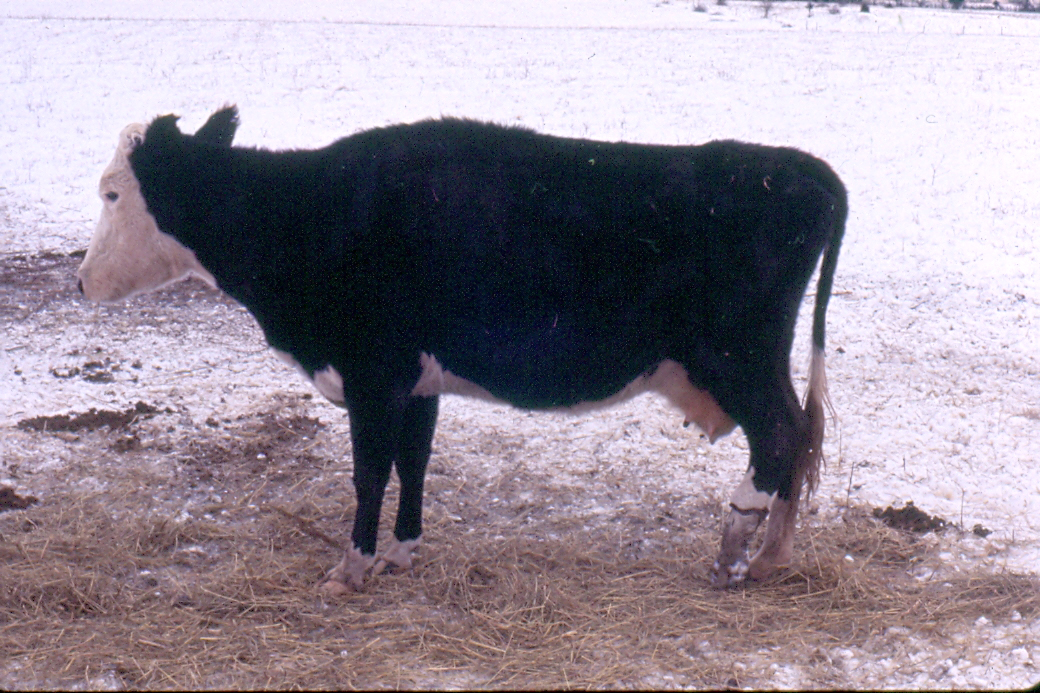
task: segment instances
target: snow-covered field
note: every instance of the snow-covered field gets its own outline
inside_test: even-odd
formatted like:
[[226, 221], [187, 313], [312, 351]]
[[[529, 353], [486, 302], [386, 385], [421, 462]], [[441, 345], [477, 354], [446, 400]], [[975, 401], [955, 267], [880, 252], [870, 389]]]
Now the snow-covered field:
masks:
[[[760, 3], [732, 2], [697, 13], [690, 2], [641, 0], [388, 2], [232, 3], [169, 0], [164, 3], [7, 1], [0, 11], [0, 253], [70, 252], [86, 246], [100, 209], [95, 187], [123, 125], [171, 112], [182, 115], [182, 129], [193, 130], [224, 102], [239, 105], [242, 123], [236, 143], [274, 148], [313, 147], [368, 127], [450, 114], [520, 125], [557, 135], [668, 144], [730, 138], [802, 148], [830, 162], [849, 188], [851, 213], [828, 320], [828, 373], [839, 424], [829, 431], [821, 508], [850, 500], [883, 507], [912, 499], [917, 506], [970, 529], [976, 523], [993, 530], [978, 560], [1033, 573], [1040, 564], [1040, 266], [1040, 64], [1037, 60], [1040, 14], [1009, 13], [845, 6], [836, 14], [800, 3], [776, 4], [766, 16]], [[24, 416], [126, 402], [120, 393], [73, 402], [44, 370], [33, 373], [27, 337], [0, 334], [0, 424], [8, 428]], [[492, 418], [500, 428], [543, 436], [544, 421], [475, 402], [449, 399], [442, 409], [446, 435]], [[690, 448], [718, 459], [713, 473], [722, 494], [740, 479], [745, 456], [739, 434], [711, 447], [693, 440]], [[675, 429], [678, 417], [643, 400], [581, 422], [584, 437], [607, 431], [639, 414]], [[801, 331], [794, 362], [796, 378], [804, 377], [808, 336]], [[1031, 664], [1023, 683], [1038, 678]], [[286, 381], [292, 372], [271, 366]]]

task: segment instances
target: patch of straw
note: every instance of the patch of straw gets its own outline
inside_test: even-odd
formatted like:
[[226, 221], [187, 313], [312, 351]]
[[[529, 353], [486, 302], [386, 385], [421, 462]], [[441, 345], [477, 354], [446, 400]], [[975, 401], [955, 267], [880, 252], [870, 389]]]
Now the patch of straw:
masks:
[[[992, 620], [1040, 614], [1040, 583], [1032, 576], [971, 571], [923, 582], [910, 576], [913, 566], [936, 559], [930, 544], [883, 526], [863, 510], [847, 512], [841, 521], [801, 529], [794, 566], [775, 579], [740, 590], [718, 591], [709, 588], [708, 574], [717, 546], [717, 521], [692, 511], [666, 535], [632, 509], [618, 515], [621, 521], [588, 524], [525, 508], [524, 523], [488, 512], [479, 483], [464, 487], [435, 478], [425, 544], [410, 572], [377, 576], [362, 593], [328, 602], [314, 589], [340, 552], [329, 544], [343, 535], [351, 509], [348, 483], [330, 493], [329, 481], [317, 479], [302, 436], [244, 421], [252, 433], [269, 437], [250, 442], [278, 464], [277, 475], [235, 465], [222, 451], [203, 465], [200, 455], [218, 451], [216, 436], [172, 452], [186, 460], [174, 483], [190, 489], [205, 466], [223, 499], [184, 517], [155, 504], [156, 485], [142, 492], [140, 483], [114, 475], [105, 494], [54, 493], [34, 508], [0, 515], [0, 652], [0, 684], [23, 687], [240, 688], [551, 687], [743, 686], [769, 680], [753, 663], [762, 650], [782, 649], [787, 660], [811, 666], [831, 647], [859, 646], [896, 625], [918, 636], [939, 636], [985, 615]], [[526, 479], [535, 494], [563, 493], [547, 479]]]

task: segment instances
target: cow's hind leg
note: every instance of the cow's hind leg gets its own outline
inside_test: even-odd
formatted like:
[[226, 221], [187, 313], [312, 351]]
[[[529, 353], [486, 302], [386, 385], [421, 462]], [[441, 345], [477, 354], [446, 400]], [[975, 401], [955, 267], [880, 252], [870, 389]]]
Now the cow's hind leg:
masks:
[[430, 455], [438, 408], [438, 397], [416, 397], [410, 400], [404, 412], [395, 464], [400, 482], [400, 498], [392, 544], [375, 565], [374, 573], [381, 573], [388, 565], [396, 568], [407, 569], [411, 567], [411, 553], [421, 544], [422, 524], [422, 507], [425, 474]]
[[[731, 497], [731, 511], [725, 522], [719, 556], [713, 568], [712, 583], [719, 587], [739, 585], [749, 576], [753, 579], [763, 579], [790, 560], [793, 547], [794, 526], [804, 473], [804, 457], [809, 434], [809, 419], [799, 405], [789, 381], [756, 384], [744, 391], [757, 393], [754, 398], [737, 399], [727, 409], [744, 426], [751, 451], [751, 462], [748, 472]], [[765, 516], [769, 518], [763, 544], [753, 558], [748, 557], [748, 546]]]
[[724, 523], [720, 553], [714, 564], [712, 580], [716, 586], [728, 586], [741, 581], [746, 577], [749, 569], [748, 548], [750, 542], [762, 521], [768, 515], [771, 497], [768, 493], [756, 491], [753, 482], [754, 468], [750, 468], [731, 496], [730, 503], [731, 510]]
[[810, 495], [817, 485], [819, 466], [821, 462], [825, 420], [824, 406], [829, 404], [827, 392], [822, 349], [815, 349], [810, 367], [810, 377], [804, 411], [799, 411], [800, 416], [796, 417], [800, 424], [789, 497], [779, 494], [774, 498], [769, 511], [769, 520], [762, 545], [750, 562], [749, 571], [751, 578], [757, 580], [769, 577], [779, 567], [789, 563], [793, 553], [793, 546], [798, 507], [803, 485]]
[[775, 496], [770, 508], [768, 522], [762, 544], [750, 562], [747, 574], [755, 581], [770, 577], [779, 568], [789, 563], [793, 554], [793, 545], [799, 500], [798, 495], [793, 492], [791, 498], [787, 500]]

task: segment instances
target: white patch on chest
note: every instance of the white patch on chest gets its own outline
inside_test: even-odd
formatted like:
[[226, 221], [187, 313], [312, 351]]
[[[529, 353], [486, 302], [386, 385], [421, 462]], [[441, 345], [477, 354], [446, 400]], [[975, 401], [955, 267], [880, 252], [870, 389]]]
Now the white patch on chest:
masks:
[[289, 354], [280, 350], [272, 348], [277, 357], [284, 362], [294, 367], [305, 377], [312, 382], [322, 395], [335, 404], [342, 405], [345, 400], [342, 379], [334, 367], [328, 365], [323, 369], [314, 372], [313, 377]]
[[[572, 406], [552, 409], [578, 414], [618, 404], [645, 392], [656, 392], [662, 395], [685, 415], [685, 423], [695, 423], [712, 442], [732, 431], [737, 425], [722, 409], [710, 393], [693, 386], [681, 364], [672, 360], [663, 360], [650, 375], [641, 375], [615, 394], [602, 400], [590, 402], [581, 402]], [[434, 355], [425, 352], [420, 355], [421, 375], [410, 393], [414, 396], [435, 396], [441, 394], [454, 394], [472, 397], [498, 403], [505, 403], [479, 385], [458, 376], [443, 368]]]

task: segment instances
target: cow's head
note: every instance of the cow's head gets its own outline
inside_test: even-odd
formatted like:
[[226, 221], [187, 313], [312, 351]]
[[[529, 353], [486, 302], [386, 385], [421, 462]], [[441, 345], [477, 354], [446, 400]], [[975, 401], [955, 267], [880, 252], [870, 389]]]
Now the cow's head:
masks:
[[[112, 302], [155, 289], [193, 274], [216, 286], [213, 277], [198, 261], [193, 252], [159, 229], [145, 202], [129, 159], [131, 152], [145, 142], [147, 130], [143, 124], [133, 124], [126, 127], [120, 134], [114, 158], [102, 174], [99, 190], [103, 205], [101, 216], [83, 261], [77, 272], [80, 290], [91, 301]], [[230, 106], [214, 114], [194, 137], [209, 144], [230, 146], [237, 123], [237, 110]]]

